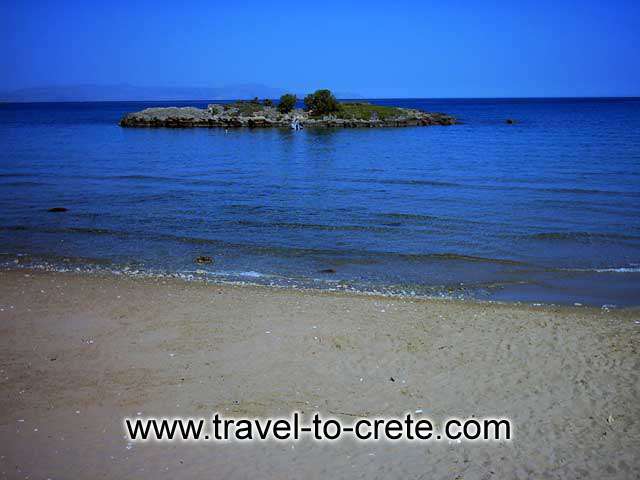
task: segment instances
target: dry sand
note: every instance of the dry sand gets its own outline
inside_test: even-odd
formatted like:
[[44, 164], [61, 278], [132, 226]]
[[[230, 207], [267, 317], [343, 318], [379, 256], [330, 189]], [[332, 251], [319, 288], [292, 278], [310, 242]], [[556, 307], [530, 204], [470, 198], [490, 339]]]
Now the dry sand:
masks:
[[[488, 304], [454, 301], [425, 301], [187, 283], [171, 280], [137, 279], [81, 274], [11, 271], [0, 274], [0, 478], [58, 479], [139, 478], [423, 478], [427, 479], [534, 478], [640, 478], [640, 387], [638, 375], [639, 310], [605, 311], [600, 309]], [[514, 439], [508, 443], [358, 443], [347, 439], [336, 443], [197, 444], [151, 443], [128, 445], [122, 425], [123, 416], [210, 416], [215, 410], [227, 415], [283, 415], [295, 410], [341, 415], [347, 421], [355, 416], [398, 415], [418, 409], [438, 423], [449, 416], [507, 416], [514, 421]]]

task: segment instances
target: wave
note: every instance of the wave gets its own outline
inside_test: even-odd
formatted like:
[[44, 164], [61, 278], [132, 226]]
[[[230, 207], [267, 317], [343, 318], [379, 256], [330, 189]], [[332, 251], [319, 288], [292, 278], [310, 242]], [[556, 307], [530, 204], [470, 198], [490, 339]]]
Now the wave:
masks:
[[[6, 255], [20, 260], [4, 259], [0, 253], [0, 271], [30, 270], [54, 272], [71, 272], [75, 274], [104, 274], [156, 280], [163, 279], [218, 285], [245, 285], [283, 289], [325, 291], [399, 298], [438, 298], [493, 302], [516, 301], [531, 303], [532, 299], [528, 289], [533, 286], [537, 290], [545, 284], [530, 278], [499, 278], [462, 282], [439, 281], [431, 284], [408, 282], [380, 282], [376, 279], [350, 278], [333, 278], [271, 274], [250, 270], [230, 270], [212, 271], [201, 269], [172, 270], [140, 263], [112, 263], [103, 259], [31, 256], [24, 254]], [[548, 304], [576, 304], [577, 299], [583, 304], [613, 308], [610, 304], [603, 305], [601, 298], [570, 291], [561, 299], [552, 289], [538, 294], [539, 301]], [[577, 270], [587, 272], [640, 273], [640, 266]], [[637, 299], [633, 297], [620, 297], [618, 305], [637, 305]], [[636, 281], [637, 277], [617, 277], [624, 281]], [[532, 303], [538, 307], [544, 303]]]
[[525, 263], [509, 259], [483, 257], [451, 252], [425, 253], [409, 253], [374, 250], [366, 250], [296, 247], [227, 242], [222, 240], [197, 237], [192, 237], [163, 233], [151, 233], [87, 227], [35, 227], [23, 225], [13, 225], [9, 226], [0, 226], [0, 231], [18, 231], [51, 234], [81, 234], [107, 236], [126, 239], [141, 240], [171, 241], [189, 244], [215, 246], [219, 248], [226, 248], [243, 250], [249, 253], [287, 257], [331, 257], [337, 259], [352, 259], [357, 261], [365, 258], [374, 263], [381, 258], [394, 258], [399, 260], [412, 262], [429, 261], [452, 261], [492, 263], [502, 265], [526, 265]]
[[[187, 236], [168, 233], [152, 233], [89, 227], [47, 227], [19, 225], [0, 226], [0, 231], [28, 232], [50, 234], [71, 234], [104, 236], [137, 241], [141, 240], [175, 242], [186, 244], [206, 246], [220, 250], [240, 250], [248, 254], [280, 257], [285, 258], [306, 257], [326, 260], [327, 256], [337, 263], [356, 263], [373, 264], [395, 259], [402, 262], [448, 262], [481, 263], [506, 266], [529, 267], [537, 268], [533, 264], [507, 258], [488, 257], [452, 252], [408, 253], [379, 250], [366, 250], [268, 245], [238, 242], [230, 242], [213, 238]], [[547, 232], [527, 236], [538, 240], [589, 241], [594, 238], [606, 241], [617, 240], [639, 240], [640, 236], [582, 232]], [[593, 269], [567, 269], [560, 267], [552, 267], [543, 270], [554, 271], [613, 272], [632, 273], [637, 272], [639, 267], [634, 265], [625, 267], [609, 267]], [[322, 225], [294, 224], [281, 224], [287, 228], [295, 225], [299, 228], [360, 229], [369, 227], [352, 226], [334, 227]]]
[[262, 204], [258, 205], [238, 204], [231, 204], [227, 205], [224, 205], [221, 207], [224, 211], [229, 212], [246, 214], [247, 213], [254, 213], [269, 210], [274, 210], [275, 207]]
[[130, 180], [148, 182], [154, 182], [175, 183], [185, 185], [191, 185], [196, 186], [200, 185], [211, 186], [230, 186], [235, 184], [235, 182], [228, 180], [219, 180], [207, 178], [189, 178], [173, 177], [157, 176], [138, 174], [134, 174], [130, 175], [117, 175], [101, 177], [99, 176], [92, 178], [96, 179], [107, 180]]
[[378, 184], [401, 185], [433, 186], [450, 187], [464, 187], [465, 185], [453, 182], [431, 180], [413, 179], [376, 179], [370, 178], [368, 179], [338, 179], [338, 181], [353, 183], [369, 183]]
[[416, 221], [426, 221], [441, 220], [443, 218], [429, 215], [416, 214], [393, 212], [389, 213], [385, 213], [379, 214], [380, 217], [387, 218], [403, 220]]
[[270, 275], [255, 271], [251, 270], [247, 271], [212, 271], [201, 269], [195, 270], [183, 270], [182, 273], [193, 274], [209, 275], [227, 277], [233, 277], [256, 278], [276, 277], [276, 275]]
[[39, 176], [39, 174], [25, 173], [0, 173], [0, 178], [21, 178], [26, 177]]
[[400, 254], [398, 256], [402, 258], [419, 260], [424, 259], [447, 260], [471, 262], [478, 263], [490, 263], [504, 265], [523, 266], [528, 265], [524, 262], [507, 259], [485, 257], [453, 253], [441, 253], [419, 254]]
[[[619, 196], [635, 198], [640, 198], [640, 191], [606, 190], [595, 188], [555, 187], [526, 185], [521, 182], [498, 184], [484, 183], [486, 184], [452, 182], [452, 181], [411, 178], [334, 178], [333, 182], [339, 182], [386, 185], [419, 186], [453, 188], [473, 190], [489, 190], [504, 191], [521, 190], [537, 192], [544, 192], [554, 194], [570, 194], [580, 196]], [[198, 186], [227, 187], [237, 185], [234, 181], [203, 177], [177, 177], [157, 175], [137, 174], [115, 175], [55, 175], [48, 173], [0, 173], [0, 178], [17, 178], [32, 177], [36, 178], [49, 177], [58, 177], [97, 180], [101, 181], [118, 180], [137, 182], [169, 183], [192, 186]], [[270, 188], [281, 188], [281, 185], [271, 185]]]
[[606, 190], [598, 189], [563, 187], [540, 187], [520, 184], [516, 183], [499, 184], [472, 184], [446, 181], [415, 179], [379, 179], [370, 178], [366, 179], [336, 179], [339, 181], [355, 183], [419, 186], [450, 187], [469, 189], [474, 190], [523, 190], [552, 193], [586, 195], [602, 195], [621, 196], [640, 197], [640, 192], [636, 191]]
[[586, 242], [594, 240], [640, 240], [640, 235], [633, 235], [613, 233], [593, 232], [544, 232], [524, 236], [526, 238], [536, 240], [576, 241], [581, 242]]
[[[541, 191], [556, 193], [567, 193], [584, 194], [607, 195], [620, 195], [625, 196], [640, 197], [640, 192], [630, 192], [614, 190], [585, 189], [580, 188], [529, 188], [531, 189]], [[515, 187], [518, 188], [525, 188], [523, 187]]]
[[640, 267], [622, 267], [618, 268], [611, 268], [599, 269], [595, 269], [596, 272], [604, 273], [605, 272], [626, 273], [640, 273]]
[[251, 227], [298, 229], [323, 230], [330, 231], [360, 231], [384, 233], [395, 230], [388, 226], [382, 227], [377, 226], [355, 225], [335, 225], [319, 224], [287, 222], [260, 222], [245, 220], [239, 220], [234, 223], [239, 225]]
[[97, 179], [109, 179], [132, 180], [155, 181], [172, 181], [177, 180], [176, 178], [160, 176], [156, 176], [139, 174], [131, 174], [127, 175], [122, 175], [100, 176], [94, 176], [90, 178]]
[[5, 267], [24, 266], [37, 265], [54, 264], [60, 267], [68, 268], [71, 266], [77, 266], [82, 265], [88, 268], [92, 266], [101, 267], [113, 266], [114, 264], [112, 260], [108, 258], [94, 257], [80, 257], [76, 256], [52, 254], [22, 253], [0, 252], [0, 264], [3, 263]]
[[125, 238], [135, 235], [133, 232], [127, 232], [102, 228], [82, 227], [64, 227], [60, 228], [50, 227], [34, 227], [23, 225], [13, 225], [9, 226], [0, 226], [0, 231], [25, 231], [37, 233], [56, 234], [68, 234], [73, 233], [110, 236]]
[[0, 183], [0, 187], [25, 187], [40, 186], [45, 185], [47, 184], [43, 182], [33, 181], [14, 181], [12, 182]]
[[588, 272], [597, 273], [640, 273], [640, 266], [632, 266], [628, 267], [621, 267], [599, 268], [579, 268], [561, 269], [565, 271], [578, 272], [590, 273]]
[[[26, 269], [53, 272], [70, 272], [84, 274], [109, 274], [134, 278], [177, 279], [189, 282], [193, 281], [220, 284], [251, 286], [268, 286], [272, 288], [282, 288], [298, 290], [317, 289], [323, 291], [339, 291], [358, 294], [402, 298], [466, 298], [467, 289], [454, 287], [409, 285], [380, 285], [364, 282], [350, 282], [313, 278], [292, 278], [266, 274], [254, 271], [221, 271], [211, 272], [203, 270], [192, 270], [170, 271], [152, 268], [92, 264], [87, 261], [75, 264], [63, 258], [62, 262], [42, 259], [22, 263], [6, 262], [0, 262], [0, 270]], [[461, 291], [456, 296], [456, 290]]]
[[388, 220], [397, 220], [401, 222], [394, 222], [394, 226], [398, 226], [402, 224], [402, 222], [409, 223], [409, 222], [416, 223], [425, 223], [432, 224], [436, 222], [441, 224], [444, 223], [449, 225], [460, 224], [479, 224], [477, 225], [495, 224], [495, 222], [470, 220], [466, 218], [459, 218], [435, 216], [429, 215], [394, 212], [384, 213], [377, 214], [375, 215], [383, 221]]

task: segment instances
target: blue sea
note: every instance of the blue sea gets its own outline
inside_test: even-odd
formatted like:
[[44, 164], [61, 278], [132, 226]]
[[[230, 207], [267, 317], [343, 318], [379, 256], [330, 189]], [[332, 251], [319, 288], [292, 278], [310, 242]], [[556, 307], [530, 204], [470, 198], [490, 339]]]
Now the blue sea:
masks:
[[[206, 102], [151, 102], [0, 104], [0, 262], [4, 268], [31, 267], [126, 272], [296, 287], [537, 303], [629, 306], [640, 304], [640, 99], [403, 99], [372, 102], [454, 114], [462, 124], [448, 127], [313, 130], [257, 129], [124, 129], [116, 124], [123, 114], [151, 106], [168, 105], [206, 106]], [[193, 259], [203, 254], [213, 258], [213, 264], [197, 265]], [[67, 213], [49, 213], [51, 207], [66, 207]], [[514, 126], [505, 124], [507, 117], [518, 120]]]

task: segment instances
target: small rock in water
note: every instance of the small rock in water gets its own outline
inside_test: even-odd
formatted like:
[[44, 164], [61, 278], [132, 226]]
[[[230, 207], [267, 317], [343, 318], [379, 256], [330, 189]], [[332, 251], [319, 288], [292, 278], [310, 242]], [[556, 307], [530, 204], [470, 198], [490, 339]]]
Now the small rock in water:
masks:
[[336, 273], [336, 271], [335, 270], [331, 268], [326, 268], [328, 269], [323, 269], [319, 271], [319, 273], [330, 274]]
[[505, 123], [508, 124], [512, 125], [516, 123], [516, 120], [510, 118], [506, 120]]
[[211, 257], [207, 256], [199, 256], [193, 261], [198, 264], [206, 264], [213, 263], [213, 259]]
[[54, 212], [52, 213], [63, 212], [67, 212], [68, 210], [67, 208], [63, 207], [55, 207], [48, 209], [48, 212]]

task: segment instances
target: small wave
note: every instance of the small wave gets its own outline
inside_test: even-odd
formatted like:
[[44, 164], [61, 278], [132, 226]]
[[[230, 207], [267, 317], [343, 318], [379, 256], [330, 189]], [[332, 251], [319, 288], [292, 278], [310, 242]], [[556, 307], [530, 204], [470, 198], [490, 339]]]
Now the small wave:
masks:
[[639, 273], [640, 271], [640, 267], [621, 267], [619, 268], [595, 269], [597, 270], [594, 271], [601, 272], [606, 272], [625, 273]]
[[55, 234], [76, 233], [99, 235], [121, 236], [122, 237], [135, 234], [132, 232], [127, 232], [102, 228], [84, 227], [63, 227], [59, 228], [55, 227], [45, 227], [21, 225], [9, 225], [7, 226], [0, 226], [0, 231], [26, 231], [38, 233], [51, 233]]
[[163, 192], [146, 194], [142, 193], [137, 193], [131, 196], [127, 201], [128, 203], [133, 204], [142, 204], [148, 202], [153, 202], [160, 201], [167, 204], [173, 201], [183, 201], [190, 194], [186, 192], [170, 191], [161, 191]]
[[228, 277], [258, 278], [272, 277], [276, 275], [270, 275], [264, 274], [260, 272], [254, 271], [212, 271], [201, 269], [196, 270], [185, 270], [181, 273], [192, 274], [196, 274], [213, 276]]
[[439, 220], [440, 218], [435, 216], [418, 214], [392, 212], [390, 213], [384, 213], [380, 214], [381, 217], [394, 219], [414, 221], [428, 221]]
[[266, 205], [257, 205], [235, 204], [226, 205], [222, 206], [222, 209], [226, 211], [236, 213], [234, 212], [247, 213], [253, 213], [272, 209], [275, 207], [270, 207]]
[[22, 225], [0, 226], [0, 231], [26, 231], [42, 233], [102, 235], [123, 238], [162, 240], [198, 245], [208, 245], [223, 248], [240, 249], [251, 253], [284, 257], [309, 257], [330, 256], [337, 261], [352, 262], [360, 262], [365, 259], [374, 263], [382, 258], [394, 258], [406, 261], [416, 262], [425, 261], [457, 261], [490, 263], [504, 265], [526, 265], [525, 263], [508, 259], [492, 258], [461, 254], [451, 252], [437, 253], [407, 253], [376, 250], [335, 249], [327, 248], [308, 248], [292, 246], [280, 246], [227, 242], [222, 240], [194, 237], [181, 236], [165, 233], [149, 233], [133, 231], [123, 231], [98, 228], [76, 227], [57, 228], [41, 227], [29, 227]]
[[0, 226], [0, 231], [24, 231], [51, 234], [84, 234], [100, 236], [110, 236], [124, 238], [137, 235], [135, 232], [128, 232], [101, 228], [81, 227], [65, 227], [61, 228], [49, 227], [34, 227], [23, 225], [12, 225], [8, 226]]
[[29, 230], [29, 228], [25, 226], [19, 225], [16, 225], [12, 226], [0, 226], [0, 231], [25, 231]]
[[140, 174], [131, 174], [127, 175], [116, 175], [101, 177], [93, 177], [99, 179], [109, 179], [128, 180], [151, 181], [173, 181], [177, 180], [176, 178], [160, 176], [156, 176]]
[[183, 184], [198, 186], [196, 185], [213, 186], [222, 186], [220, 187], [228, 186], [232, 186], [236, 184], [236, 182], [225, 180], [201, 179], [194, 180], [180, 179], [179, 182]]
[[437, 216], [422, 214], [418, 214], [395, 212], [377, 214], [377, 217], [381, 219], [381, 221], [392, 220], [392, 223], [385, 223], [385, 225], [391, 225], [398, 226], [404, 223], [411, 223], [418, 224], [425, 223], [431, 225], [435, 223], [444, 224], [451, 226], [455, 224], [481, 224], [485, 225], [491, 223], [495, 224], [495, 222], [482, 221], [472, 220], [468, 218], [461, 218]]
[[27, 177], [38, 176], [38, 174], [24, 173], [0, 173], [0, 178], [18, 178]]
[[525, 188], [536, 190], [554, 193], [566, 193], [579, 194], [602, 195], [616, 195], [638, 197], [640, 196], [640, 192], [631, 192], [612, 190], [587, 189], [577, 188], [531, 188], [527, 187]]
[[583, 241], [581, 242], [596, 240], [640, 240], [640, 236], [614, 233], [590, 232], [543, 232], [541, 233], [527, 235], [526, 238], [537, 240], [547, 240], [570, 241]]
[[527, 265], [523, 262], [507, 259], [492, 258], [469, 255], [450, 253], [432, 253], [430, 254], [397, 254], [402, 258], [419, 260], [427, 258], [429, 259], [444, 260], [461, 261], [483, 263], [491, 263], [505, 265], [518, 265], [522, 266]]
[[0, 226], [0, 231], [21, 231], [50, 234], [78, 234], [102, 236], [107, 236], [125, 239], [139, 239], [162, 240], [198, 245], [213, 245], [221, 247], [254, 247], [249, 245], [229, 243], [220, 240], [196, 237], [189, 237], [163, 233], [151, 233], [135, 231], [127, 231], [85, 227], [64, 227], [60, 228], [18, 225], [13, 225], [9, 226]]
[[371, 178], [367, 179], [339, 179], [342, 181], [352, 183], [357, 183], [398, 185], [421, 186], [455, 187], [463, 187], [464, 185], [458, 183], [433, 180], [411, 179], [376, 179]]
[[8, 260], [8, 265], [12, 266], [21, 266], [28, 267], [34, 265], [56, 265], [63, 268], [69, 268], [70, 264], [76, 266], [81, 265], [90, 268], [94, 266], [99, 267], [110, 266], [114, 264], [110, 258], [90, 257], [80, 257], [64, 255], [48, 254], [44, 255], [27, 253], [10, 253], [6, 252], [0, 254], [3, 260]]
[[586, 272], [603, 273], [640, 273], [640, 266], [633, 266], [629, 267], [622, 267], [600, 268], [593, 268], [579, 269], [581, 268], [562, 269], [566, 271], [579, 272], [583, 272], [588, 273]]
[[258, 278], [266, 276], [260, 273], [261, 272], [251, 271], [242, 271], [244, 272], [239, 272], [240, 277], [241, 276], [253, 278]]
[[95, 177], [96, 179], [119, 180], [128, 180], [144, 182], [162, 182], [196, 186], [200, 185], [211, 186], [229, 186], [234, 184], [234, 182], [227, 180], [221, 180], [206, 178], [185, 178], [175, 177], [157, 176], [138, 174], [131, 175], [116, 175], [104, 177]]
[[330, 231], [357, 231], [378, 232], [383, 233], [391, 230], [386, 226], [382, 227], [378, 226], [354, 225], [333, 225], [321, 224], [301, 223], [279, 222], [260, 222], [244, 220], [238, 220], [236, 223], [243, 226], [256, 227], [276, 228], [297, 229], [325, 230]]
[[617, 196], [640, 197], [640, 192], [632, 191], [592, 189], [588, 188], [556, 187], [542, 187], [519, 184], [496, 184], [486, 183], [482, 184], [472, 183], [463, 183], [434, 180], [412, 179], [381, 179], [370, 178], [366, 179], [341, 179], [340, 181], [352, 183], [380, 184], [395, 185], [422, 186], [427, 186], [457, 188], [476, 190], [494, 190], [498, 191], [509, 190], [521, 190], [541, 192], [565, 194], [588, 195]]
[[31, 181], [16, 181], [12, 182], [0, 183], [0, 187], [22, 187], [41, 186], [47, 184], [43, 182]]

